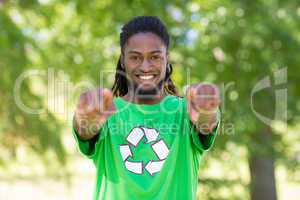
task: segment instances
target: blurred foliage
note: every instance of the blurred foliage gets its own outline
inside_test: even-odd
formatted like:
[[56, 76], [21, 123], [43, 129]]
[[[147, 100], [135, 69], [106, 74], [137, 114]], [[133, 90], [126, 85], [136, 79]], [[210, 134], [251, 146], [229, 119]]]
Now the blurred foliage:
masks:
[[[45, 107], [46, 114], [32, 115], [22, 111], [15, 103], [13, 93], [16, 79], [28, 69], [48, 69], [61, 70], [69, 76], [72, 83], [77, 83], [83, 80], [91, 80], [97, 85], [101, 70], [114, 69], [119, 55], [118, 35], [123, 24], [134, 16], [141, 15], [157, 15], [166, 23], [172, 37], [171, 50], [171, 61], [175, 67], [173, 78], [179, 89], [192, 82], [208, 81], [218, 83], [223, 91], [223, 130], [210, 156], [220, 162], [230, 163], [226, 172], [245, 164], [247, 169], [248, 156], [259, 154], [275, 159], [275, 165], [285, 165], [292, 178], [299, 170], [299, 120], [300, 103], [299, 99], [300, 69], [300, 2], [296, 0], [245, 0], [239, 1], [227, 0], [176, 0], [172, 1], [160, 0], [145, 1], [137, 0], [115, 1], [117, 0], [90, 1], [76, 0], [72, 1], [62, 0], [26, 0], [12, 1], [0, 1], [0, 66], [1, 70], [0, 87], [1, 104], [0, 109], [0, 155], [7, 155], [0, 158], [1, 164], [5, 164], [15, 154], [18, 147], [24, 145], [36, 152], [44, 155], [50, 151], [55, 152], [60, 163], [65, 163], [66, 155], [62, 142], [62, 129], [66, 123], [59, 120], [47, 106], [47, 96], [37, 92], [29, 81], [25, 81], [21, 90], [22, 100], [30, 107], [36, 108]], [[274, 121], [271, 128], [263, 123], [255, 116], [251, 107], [251, 92], [255, 85], [268, 75], [272, 81], [272, 87], [257, 93], [253, 98], [255, 110], [270, 118], [274, 118], [276, 102], [274, 101], [276, 89], [288, 87], [288, 103], [287, 118], [288, 126], [284, 129], [284, 122]], [[220, 180], [204, 176], [202, 180], [208, 188], [234, 188], [239, 184], [246, 186], [250, 183], [249, 177], [240, 179], [245, 172], [235, 172], [234, 178]], [[274, 82], [273, 71], [287, 67], [287, 83], [277, 86]], [[226, 199], [240, 199], [238, 195], [241, 190], [246, 196], [249, 191], [243, 187]], [[207, 192], [206, 199], [222, 199], [220, 195]], [[113, 80], [106, 76], [105, 85], [110, 88]], [[41, 87], [46, 89], [48, 81], [42, 79]], [[204, 167], [212, 168], [212, 158]], [[235, 149], [241, 149], [241, 154], [235, 153]], [[190, 72], [191, 78], [186, 75]]]
[[[14, 90], [15, 82], [20, 74], [30, 68], [32, 63], [28, 58], [26, 51], [26, 45], [32, 43], [31, 38], [27, 38], [2, 8], [0, 11], [0, 43], [1, 47], [0, 52], [0, 65], [1, 69], [0, 90], [1, 97], [0, 114], [0, 129], [1, 133], [0, 137], [1, 141], [1, 159], [6, 155], [9, 155], [5, 158], [16, 157], [16, 148], [22, 145], [26, 145], [39, 154], [44, 154], [49, 150], [55, 152], [58, 160], [63, 164], [65, 161], [65, 153], [64, 148], [60, 140], [60, 132], [63, 124], [58, 123], [54, 115], [48, 112], [44, 115], [36, 115], [28, 114], [16, 106], [14, 94]], [[39, 108], [44, 106], [42, 97], [36, 95], [32, 92], [28, 82], [24, 82], [20, 89], [20, 99], [32, 108]], [[1, 160], [3, 164], [5, 160]]]

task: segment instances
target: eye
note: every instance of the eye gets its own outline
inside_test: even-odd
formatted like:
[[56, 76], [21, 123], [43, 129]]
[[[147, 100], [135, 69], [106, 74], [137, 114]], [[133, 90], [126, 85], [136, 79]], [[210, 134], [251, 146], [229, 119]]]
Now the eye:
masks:
[[153, 55], [149, 58], [152, 60], [160, 60], [161, 58], [161, 56], [157, 55]]
[[138, 60], [138, 56], [134, 55], [132, 56], [130, 56], [130, 60]]

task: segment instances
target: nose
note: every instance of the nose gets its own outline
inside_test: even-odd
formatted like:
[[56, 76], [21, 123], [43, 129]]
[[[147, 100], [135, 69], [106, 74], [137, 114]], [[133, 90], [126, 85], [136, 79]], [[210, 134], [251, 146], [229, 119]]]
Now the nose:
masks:
[[140, 70], [144, 73], [151, 71], [151, 63], [147, 60], [149, 59], [144, 58], [146, 59], [143, 59], [142, 64], [141, 62]]

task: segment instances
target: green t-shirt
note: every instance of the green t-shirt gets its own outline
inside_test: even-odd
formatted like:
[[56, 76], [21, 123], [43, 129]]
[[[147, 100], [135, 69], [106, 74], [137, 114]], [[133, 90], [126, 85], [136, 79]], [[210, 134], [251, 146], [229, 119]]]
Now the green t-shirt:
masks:
[[107, 120], [100, 130], [98, 137], [88, 141], [84, 141], [80, 139], [74, 129], [73, 133], [79, 146], [80, 151], [94, 162], [97, 171], [96, 176], [96, 182], [94, 194], [94, 200], [102, 199], [109, 200], [150, 200], [157, 199], [162, 200], [189, 199], [196, 199], [196, 192], [197, 188], [199, 163], [202, 155], [206, 150], [210, 149], [214, 141], [218, 131], [219, 123], [216, 129], [209, 135], [199, 135], [190, 121], [186, 106], [186, 98], [171, 96], [166, 96], [160, 103], [152, 105], [136, 104], [128, 102], [119, 97], [114, 99], [117, 111], [111, 116]]

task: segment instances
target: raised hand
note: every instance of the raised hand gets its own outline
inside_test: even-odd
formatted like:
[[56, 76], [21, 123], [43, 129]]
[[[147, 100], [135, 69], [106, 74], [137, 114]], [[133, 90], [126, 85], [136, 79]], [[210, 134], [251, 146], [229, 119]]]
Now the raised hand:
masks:
[[199, 83], [189, 87], [187, 91], [187, 96], [188, 110], [190, 119], [197, 128], [201, 133], [206, 134], [210, 133], [215, 127], [217, 123], [217, 111], [220, 104], [220, 95], [218, 87], [216, 85], [207, 83]]
[[81, 94], [80, 98], [75, 111], [74, 120], [74, 127], [77, 131], [80, 138], [86, 140], [93, 138], [94, 136], [98, 134], [99, 130], [109, 116], [113, 114], [116, 111], [115, 106], [113, 103], [113, 93], [109, 89], [101, 88], [97, 88], [99, 89], [90, 90]]

